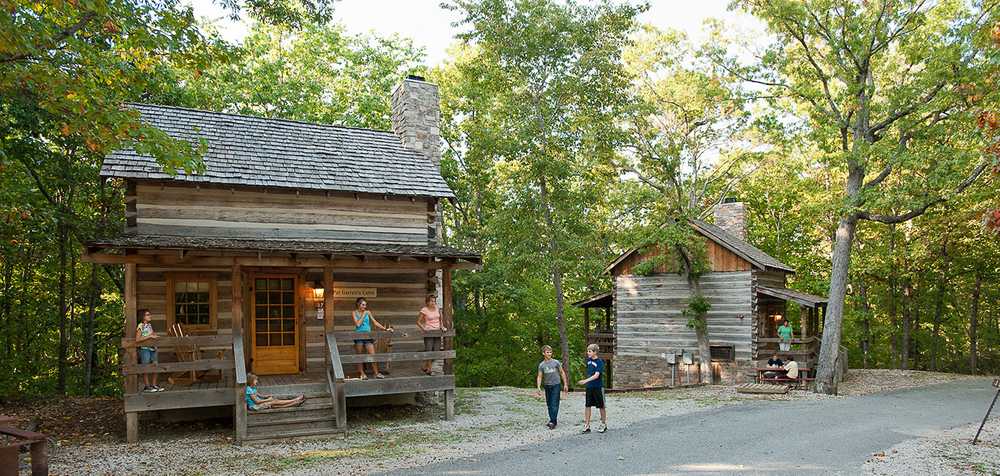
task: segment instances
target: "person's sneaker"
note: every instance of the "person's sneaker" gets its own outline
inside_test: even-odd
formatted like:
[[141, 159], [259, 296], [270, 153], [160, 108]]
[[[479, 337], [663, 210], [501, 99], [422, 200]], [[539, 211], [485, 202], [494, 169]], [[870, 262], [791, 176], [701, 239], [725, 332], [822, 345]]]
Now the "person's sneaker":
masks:
[[591, 429], [588, 427], [581, 431], [583, 432], [580, 432], [584, 434], [591, 433]]
[[157, 386], [159, 385], [154, 385], [154, 391], [157, 392], [162, 392], [166, 390], [167, 389]]
[[608, 429], [606, 424], [604, 424], [598, 431], [599, 433], [603, 433], [607, 432]]
[[150, 386], [144, 386], [143, 390], [141, 391], [145, 392], [152, 393], [156, 391], [154, 387]]
[[553, 424], [550, 422], [549, 421], [546, 425], [547, 428], [551, 430], [552, 429], [554, 428]]

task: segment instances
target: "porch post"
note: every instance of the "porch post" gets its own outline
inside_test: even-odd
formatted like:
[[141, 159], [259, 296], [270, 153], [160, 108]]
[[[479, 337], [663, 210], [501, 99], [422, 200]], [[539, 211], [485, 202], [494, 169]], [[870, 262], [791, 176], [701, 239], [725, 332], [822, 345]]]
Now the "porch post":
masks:
[[800, 310], [800, 338], [805, 338], [808, 334], [808, 326], [807, 328], [809, 313], [810, 315], [812, 309], [800, 304], [799, 306]]
[[[231, 287], [232, 293], [231, 308], [232, 339], [243, 339], [243, 299], [242, 270], [240, 264], [234, 262], [231, 272]], [[247, 407], [245, 403], [245, 384], [238, 383], [238, 377], [234, 367], [234, 424], [237, 442], [245, 439], [247, 435]], [[235, 363], [235, 359], [245, 359], [245, 355], [234, 355], [235, 366], [245, 366], [245, 361]], [[234, 348], [243, 348], [243, 342], [234, 343]]]
[[[446, 266], [442, 271], [442, 282], [443, 310], [442, 321], [449, 331], [454, 332], [453, 312], [452, 301], [452, 279], [450, 266]], [[444, 391], [445, 414], [446, 420], [450, 420], [454, 419], [454, 402], [455, 400], [454, 389], [449, 389]], [[445, 375], [453, 375], [453, 360], [449, 359], [444, 361], [443, 368]], [[453, 350], [453, 343], [454, 339], [450, 337], [444, 337], [444, 350]]]
[[[125, 304], [125, 321], [124, 338], [135, 338], [137, 323], [137, 264], [125, 264], [124, 298]], [[134, 443], [138, 441], [138, 412], [126, 412], [126, 434], [128, 443]], [[136, 394], [138, 390], [138, 378], [134, 373], [128, 373], [125, 380], [125, 395]], [[137, 364], [137, 347], [133, 345], [124, 349], [125, 360], [127, 365]]]

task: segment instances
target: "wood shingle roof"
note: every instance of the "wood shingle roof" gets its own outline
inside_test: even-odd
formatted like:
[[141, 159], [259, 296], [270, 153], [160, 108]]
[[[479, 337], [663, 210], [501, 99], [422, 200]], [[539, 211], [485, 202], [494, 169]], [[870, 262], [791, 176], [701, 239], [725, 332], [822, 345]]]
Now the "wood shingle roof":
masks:
[[420, 153], [403, 146], [399, 138], [391, 132], [257, 117], [147, 104], [128, 104], [141, 113], [141, 119], [174, 137], [196, 143], [203, 138], [208, 145], [203, 158], [206, 168], [202, 174], [166, 174], [153, 157], [141, 155], [130, 149], [119, 150], [106, 157], [101, 170], [101, 176], [146, 180], [161, 180], [241, 186], [270, 187], [444, 198], [454, 198], [453, 193], [434, 165]]

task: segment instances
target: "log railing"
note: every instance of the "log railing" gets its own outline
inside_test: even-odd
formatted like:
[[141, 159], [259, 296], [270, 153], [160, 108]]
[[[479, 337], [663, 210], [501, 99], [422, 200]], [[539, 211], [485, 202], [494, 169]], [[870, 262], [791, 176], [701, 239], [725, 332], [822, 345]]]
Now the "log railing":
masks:
[[234, 329], [232, 343], [234, 366], [234, 424], [237, 441], [241, 441], [247, 437], [247, 414], [248, 410], [245, 400], [245, 396], [247, 381], [247, 374], [245, 364], [245, 356], [241, 329]]
[[587, 336], [587, 344], [597, 344], [600, 348], [600, 353], [614, 354], [616, 343], [616, 337], [613, 330], [607, 331], [600, 330], [602, 331], [591, 331]]
[[343, 367], [336, 340], [334, 333], [326, 333], [326, 342], [329, 354], [330, 367], [326, 371], [331, 397], [335, 408], [336, 420], [336, 427], [341, 428], [346, 427], [346, 401], [345, 378]]
[[[172, 362], [145, 364], [138, 364], [134, 358], [136, 347], [148, 346], [155, 346], [161, 354], [170, 352], [177, 353], [189, 353], [195, 354], [211, 351], [205, 350], [196, 350], [200, 347], [219, 346], [229, 346], [233, 344], [233, 337], [225, 335], [206, 336], [162, 337], [137, 344], [134, 338], [122, 338], [122, 346], [125, 350], [128, 357], [122, 367], [124, 375], [137, 375], [157, 373], [190, 372], [208, 370], [225, 370], [232, 369], [234, 365], [233, 355], [220, 352], [221, 356], [216, 358], [200, 358], [199, 354], [188, 360]], [[177, 351], [183, 347], [184, 351]]]

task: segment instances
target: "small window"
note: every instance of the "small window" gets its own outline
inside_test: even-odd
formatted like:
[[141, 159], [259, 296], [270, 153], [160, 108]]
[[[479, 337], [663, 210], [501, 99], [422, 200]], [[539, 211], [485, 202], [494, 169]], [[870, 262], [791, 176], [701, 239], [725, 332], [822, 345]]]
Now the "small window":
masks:
[[734, 346], [730, 345], [719, 346], [721, 345], [710, 346], [711, 361], [721, 361], [730, 362], [735, 360], [735, 355]]
[[204, 329], [214, 329], [216, 325], [215, 297], [216, 293], [214, 279], [188, 276], [175, 276], [168, 279], [168, 325], [180, 324], [185, 331]]

